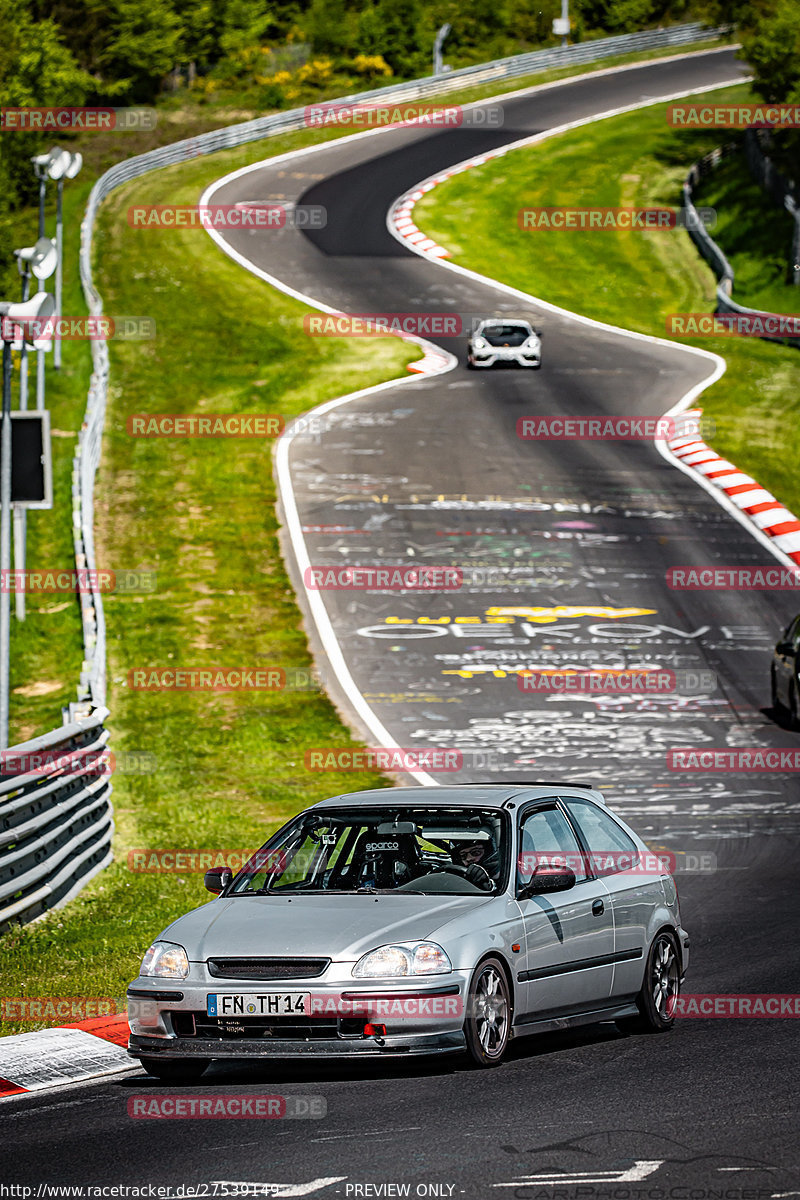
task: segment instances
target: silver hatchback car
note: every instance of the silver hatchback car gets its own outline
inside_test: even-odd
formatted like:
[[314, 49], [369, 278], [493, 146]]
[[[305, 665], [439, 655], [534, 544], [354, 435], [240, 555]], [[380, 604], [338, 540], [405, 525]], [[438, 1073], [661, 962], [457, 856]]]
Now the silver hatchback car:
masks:
[[688, 959], [689, 938], [682, 928], [676, 886], [664, 864], [630, 828], [608, 810], [600, 793], [590, 787], [540, 782], [387, 789], [339, 795], [300, 813], [274, 835], [235, 877], [223, 869], [206, 873], [206, 887], [219, 897], [173, 922], [148, 950], [128, 993], [131, 1054], [151, 1073], [168, 1081], [198, 1077], [213, 1059], [392, 1056], [466, 1051], [474, 1065], [491, 1068], [501, 1062], [512, 1037], [610, 1020], [629, 1030], [670, 1030]]

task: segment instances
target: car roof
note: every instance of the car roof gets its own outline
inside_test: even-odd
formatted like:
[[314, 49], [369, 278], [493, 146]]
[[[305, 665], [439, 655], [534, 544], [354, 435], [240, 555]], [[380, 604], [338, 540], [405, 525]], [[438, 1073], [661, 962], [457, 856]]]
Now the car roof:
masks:
[[511, 317], [494, 317], [482, 319], [481, 325], [493, 324], [502, 325], [517, 325], [531, 327], [531, 322], [527, 319]]
[[602, 794], [591, 786], [555, 781], [538, 781], [521, 783], [498, 783], [488, 782], [434, 786], [413, 786], [397, 788], [375, 789], [340, 794], [326, 799], [312, 806], [313, 810], [351, 805], [382, 807], [395, 807], [399, 804], [433, 807], [503, 808], [513, 802], [515, 806], [531, 800], [560, 796], [577, 796], [588, 798], [601, 805], [605, 804]]

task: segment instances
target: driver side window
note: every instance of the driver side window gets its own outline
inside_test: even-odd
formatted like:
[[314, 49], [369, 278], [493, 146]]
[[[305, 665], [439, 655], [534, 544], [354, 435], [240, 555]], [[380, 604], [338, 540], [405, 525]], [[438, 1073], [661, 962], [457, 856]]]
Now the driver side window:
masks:
[[530, 812], [523, 820], [520, 829], [519, 850], [517, 868], [517, 885], [521, 886], [529, 882], [538, 865], [566, 865], [574, 871], [577, 884], [586, 880], [587, 874], [583, 856], [575, 836], [563, 815], [556, 806]]

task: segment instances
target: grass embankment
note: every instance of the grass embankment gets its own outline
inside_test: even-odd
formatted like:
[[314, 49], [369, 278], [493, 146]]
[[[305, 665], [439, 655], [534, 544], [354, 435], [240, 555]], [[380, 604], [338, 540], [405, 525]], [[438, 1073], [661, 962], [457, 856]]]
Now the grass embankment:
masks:
[[[680, 187], [689, 165], [721, 140], [718, 131], [691, 133], [666, 126], [663, 106], [656, 106], [569, 132], [457, 175], [431, 192], [415, 208], [415, 221], [423, 231], [450, 250], [455, 262], [573, 311], [644, 333], [665, 337], [666, 319], [671, 312], [713, 312], [715, 279], [685, 232], [549, 231], [522, 232], [517, 225], [518, 209], [542, 206], [680, 206]], [[729, 338], [684, 340], [726, 357], [728, 371], [701, 399], [705, 413], [717, 422], [713, 447], [755, 477], [794, 512], [800, 511], [800, 481], [794, 467], [800, 445], [800, 357], [796, 349], [762, 341]], [[746, 86], [712, 93], [709, 98], [718, 103], [749, 98]], [[481, 238], [474, 238], [475, 223], [489, 211], [493, 222], [480, 221]]]

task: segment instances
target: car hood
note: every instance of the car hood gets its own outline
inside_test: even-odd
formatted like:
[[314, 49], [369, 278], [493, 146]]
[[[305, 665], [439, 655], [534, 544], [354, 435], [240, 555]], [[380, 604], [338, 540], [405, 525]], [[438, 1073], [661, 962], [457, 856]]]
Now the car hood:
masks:
[[191, 961], [202, 962], [213, 956], [325, 956], [337, 961], [355, 960], [371, 949], [390, 942], [418, 940], [432, 936], [438, 927], [493, 900], [491, 896], [393, 896], [353, 895], [341, 894], [329, 896], [263, 897], [235, 897], [218, 899], [180, 918], [165, 930], [161, 938], [183, 945]]

